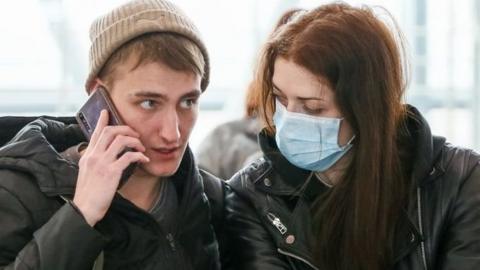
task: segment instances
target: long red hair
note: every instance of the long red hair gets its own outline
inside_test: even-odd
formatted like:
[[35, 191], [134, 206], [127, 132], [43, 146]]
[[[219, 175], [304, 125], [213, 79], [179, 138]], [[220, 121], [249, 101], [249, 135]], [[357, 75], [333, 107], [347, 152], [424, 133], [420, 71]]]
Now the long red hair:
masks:
[[367, 7], [356, 8], [346, 4], [329, 4], [310, 11], [300, 11], [290, 14], [288, 22], [278, 27], [270, 37], [262, 51], [256, 73], [256, 82], [259, 86], [259, 113], [267, 126], [267, 130], [272, 136], [275, 130], [272, 124], [272, 115], [275, 109], [272, 93], [272, 79], [275, 60], [281, 57], [300, 65], [319, 77], [327, 79], [333, 89], [337, 105], [345, 118], [350, 124], [356, 136], [353, 149], [354, 156], [341, 181], [325, 195], [318, 198], [315, 204], [314, 227], [317, 236], [314, 253], [320, 269], [359, 269], [378, 270], [392, 267], [393, 235], [409, 189], [409, 185], [402, 166], [398, 149], [399, 136], [406, 114], [403, 98], [406, 82], [400, 31], [394, 32]]

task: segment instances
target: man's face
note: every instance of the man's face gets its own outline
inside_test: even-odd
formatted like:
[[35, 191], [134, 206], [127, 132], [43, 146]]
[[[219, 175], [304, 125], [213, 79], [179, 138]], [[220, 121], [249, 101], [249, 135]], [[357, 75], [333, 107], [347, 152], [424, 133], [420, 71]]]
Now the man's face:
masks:
[[160, 63], [151, 63], [143, 64], [132, 70], [135, 64], [135, 57], [131, 55], [127, 62], [117, 65], [111, 85], [108, 89], [112, 100], [123, 121], [140, 134], [140, 139], [146, 149], [145, 155], [151, 159], [149, 163], [142, 164], [141, 168], [149, 174], [155, 176], [169, 176], [175, 173], [181, 161], [188, 142], [189, 137], [198, 115], [198, 100], [201, 93], [200, 88], [201, 76], [188, 72], [176, 71]]

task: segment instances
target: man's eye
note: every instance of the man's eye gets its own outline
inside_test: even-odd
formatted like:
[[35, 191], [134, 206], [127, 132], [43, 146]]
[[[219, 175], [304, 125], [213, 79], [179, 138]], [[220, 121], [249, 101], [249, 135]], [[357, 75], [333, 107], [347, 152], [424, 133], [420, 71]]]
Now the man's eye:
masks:
[[155, 105], [155, 101], [151, 100], [145, 100], [140, 103], [140, 105], [141, 107], [147, 110], [149, 110], [153, 109]]
[[180, 106], [185, 109], [189, 109], [195, 106], [196, 105], [198, 100], [197, 99], [193, 99], [191, 98], [189, 99], [185, 99], [180, 102]]

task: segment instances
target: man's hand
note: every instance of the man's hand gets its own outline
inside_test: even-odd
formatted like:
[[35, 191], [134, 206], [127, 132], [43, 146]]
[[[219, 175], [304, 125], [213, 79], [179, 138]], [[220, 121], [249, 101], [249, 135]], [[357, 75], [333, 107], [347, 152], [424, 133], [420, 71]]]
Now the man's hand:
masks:
[[[144, 163], [149, 162], [149, 158], [143, 154], [145, 148], [139, 140], [140, 135], [128, 126], [107, 126], [108, 122], [108, 112], [104, 109], [101, 114], [88, 146], [81, 158], [79, 162], [79, 173], [73, 202], [81, 212], [89, 225], [94, 226], [97, 222], [103, 218], [110, 206], [119, 184], [120, 179], [123, 171], [130, 163], [140, 162]], [[120, 153], [128, 147], [136, 150], [130, 151], [124, 153], [121, 157], [117, 158]]]

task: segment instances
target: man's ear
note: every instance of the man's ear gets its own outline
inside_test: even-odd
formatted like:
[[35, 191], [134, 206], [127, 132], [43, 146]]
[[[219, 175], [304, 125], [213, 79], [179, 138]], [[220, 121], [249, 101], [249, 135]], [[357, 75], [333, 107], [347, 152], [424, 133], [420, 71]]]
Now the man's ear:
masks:
[[101, 86], [105, 88], [105, 85], [98, 77], [94, 79], [91, 84], [88, 90], [89, 95], [90, 94], [94, 93], [97, 88]]

